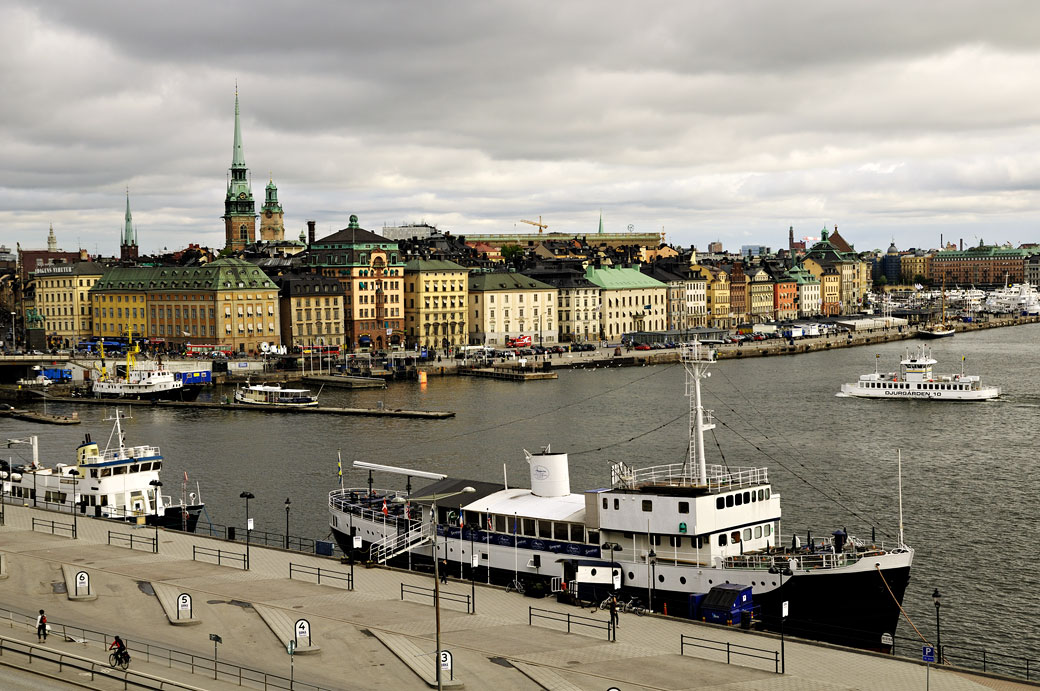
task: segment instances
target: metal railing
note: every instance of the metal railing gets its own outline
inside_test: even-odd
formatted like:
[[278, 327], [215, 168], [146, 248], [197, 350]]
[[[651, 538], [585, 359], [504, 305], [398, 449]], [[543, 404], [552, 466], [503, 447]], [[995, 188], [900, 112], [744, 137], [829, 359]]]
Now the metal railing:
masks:
[[717, 652], [724, 652], [726, 657], [725, 662], [731, 665], [733, 656], [758, 660], [772, 661], [774, 665], [774, 673], [780, 674], [780, 652], [778, 651], [758, 648], [680, 634], [680, 655], [685, 655], [687, 648], [702, 649]]
[[353, 578], [352, 574], [339, 572], [306, 565], [295, 564], [290, 561], [289, 568], [289, 578], [292, 579], [296, 573], [316, 577], [318, 586], [322, 584], [322, 578], [335, 582], [340, 581], [346, 584], [347, 589], [354, 590]]
[[607, 641], [611, 640], [611, 630], [610, 619], [602, 620], [591, 617], [536, 608], [529, 606], [529, 625], [533, 625], [535, 619], [543, 619], [549, 621], [566, 623], [566, 633], [572, 633], [572, 627], [586, 627], [606, 631]]
[[127, 545], [131, 550], [135, 549], [135, 543], [140, 544], [147, 545], [153, 553], [158, 553], [158, 542], [156, 538], [139, 535], [108, 531], [108, 544]]
[[199, 561], [199, 556], [208, 557], [216, 557], [218, 566], [223, 566], [225, 561], [233, 562], [244, 570], [248, 570], [248, 562], [245, 554], [209, 548], [201, 547], [195, 545], [193, 548], [193, 561]]
[[[432, 605], [437, 595], [434, 588], [429, 588], [401, 583], [401, 592], [400, 597], [403, 602], [406, 594], [430, 598]], [[470, 594], [460, 594], [445, 592], [442, 588], [439, 592], [440, 599], [444, 601], [464, 604], [466, 608], [466, 613], [470, 614], [474, 613], [472, 600]]]
[[[397, 524], [398, 519], [404, 520], [403, 507], [399, 504], [394, 503], [393, 498], [400, 497], [407, 500], [407, 493], [398, 490], [374, 489], [370, 496], [368, 488], [347, 488], [331, 491], [329, 497], [329, 506], [334, 509], [357, 516], [363, 519], [378, 522], [382, 522], [395, 533], [398, 531]], [[383, 515], [382, 508], [382, 502], [386, 500], [388, 513]]]
[[[612, 469], [612, 479], [614, 486], [624, 488], [634, 488], [646, 484], [677, 486], [688, 486], [692, 484], [704, 484], [696, 476], [688, 463], [677, 463], [634, 469], [627, 466]], [[764, 467], [756, 468], [731, 468], [715, 464], [706, 465], [707, 474], [706, 483], [709, 489], [716, 491], [756, 486], [768, 483], [768, 469]]]
[[[245, 543], [247, 531], [236, 526], [230, 526], [213, 523], [204, 524], [200, 522], [196, 528], [195, 534], [238, 542]], [[255, 530], [249, 531], [249, 542], [260, 546], [280, 548], [286, 548], [286, 535], [282, 533]], [[312, 538], [289, 535], [288, 540], [289, 550], [302, 552], [315, 553], [316, 540]]]
[[32, 519], [32, 530], [36, 532], [38, 525], [41, 528], [47, 528], [51, 534], [57, 534], [63, 531], [67, 531], [69, 538], [76, 539], [77, 535], [77, 531], [75, 522], [70, 524], [58, 522], [53, 520], [41, 519], [34, 517]]
[[[169, 668], [205, 675], [209, 679], [221, 679], [245, 687], [268, 690], [299, 689], [303, 691], [332, 691], [331, 689], [277, 675], [204, 656], [131, 639], [124, 637], [124, 642], [134, 659], [164, 664]], [[57, 635], [67, 640], [88, 644], [99, 644], [106, 656], [112, 637], [107, 633], [51, 621], [51, 635]], [[20, 625], [35, 634], [35, 616], [0, 608], [0, 621], [6, 621], [12, 629]]]
[[425, 543], [433, 538], [433, 527], [431, 523], [423, 521], [417, 529], [411, 529], [403, 533], [390, 535], [370, 545], [370, 558], [373, 562], [382, 563], [413, 547]]

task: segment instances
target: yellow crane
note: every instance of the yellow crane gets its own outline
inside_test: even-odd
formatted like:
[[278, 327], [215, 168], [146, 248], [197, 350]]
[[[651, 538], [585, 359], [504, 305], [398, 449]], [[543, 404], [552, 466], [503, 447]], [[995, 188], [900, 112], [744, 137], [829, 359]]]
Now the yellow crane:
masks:
[[548, 225], [542, 223], [542, 218], [540, 215], [537, 222], [529, 220], [521, 219], [521, 222], [536, 226], [539, 228], [539, 233], [541, 233], [548, 228]]

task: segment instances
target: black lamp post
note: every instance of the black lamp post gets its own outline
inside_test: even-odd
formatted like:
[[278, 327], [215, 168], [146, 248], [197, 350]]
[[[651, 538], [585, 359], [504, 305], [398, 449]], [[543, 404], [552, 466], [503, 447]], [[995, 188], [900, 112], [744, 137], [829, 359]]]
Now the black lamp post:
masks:
[[602, 550], [609, 550], [610, 552], [611, 569], [612, 579], [611, 585], [614, 590], [613, 575], [613, 569], [614, 555], [615, 551], [620, 551], [622, 548], [618, 543], [614, 542], [606, 542], [601, 545]]
[[286, 498], [285, 502], [284, 502], [286, 514], [286, 521], [285, 544], [285, 549], [289, 550], [289, 516], [291, 503], [289, 498]]
[[938, 655], [937, 662], [941, 664], [943, 660], [941, 644], [940, 617], [941, 595], [937, 588], [935, 588], [932, 597], [935, 606], [936, 616], [936, 648]]
[[78, 534], [77, 515], [76, 504], [78, 485], [78, 477], [80, 473], [78, 469], [74, 468], [69, 471], [69, 475], [73, 477], [73, 495], [72, 502], [73, 524], [73, 538], [78, 539]]
[[244, 491], [240, 493], [240, 498], [245, 499], [246, 521], [246, 570], [249, 570], [250, 552], [250, 536], [251, 530], [249, 512], [249, 500], [256, 497], [250, 492]]
[[155, 529], [155, 542], [154, 547], [157, 554], [158, 550], [159, 507], [160, 489], [164, 484], [158, 479], [153, 479], [148, 484], [153, 487], [154, 498], [153, 496], [153, 503], [155, 514], [155, 521], [154, 525]]
[[[782, 599], [781, 604], [781, 674], [785, 673], [784, 625], [786, 618], [786, 601]], [[780, 576], [778, 591], [782, 597], [783, 577], [786, 576], [790, 577], [794, 574], [788, 565], [781, 568], [772, 565], [768, 570], [769, 573]]]
[[653, 613], [653, 593], [656, 586], [656, 566], [657, 556], [652, 546], [647, 556], [647, 560], [651, 570], [651, 577], [650, 588], [648, 588], [648, 592], [649, 604], [648, 609]]

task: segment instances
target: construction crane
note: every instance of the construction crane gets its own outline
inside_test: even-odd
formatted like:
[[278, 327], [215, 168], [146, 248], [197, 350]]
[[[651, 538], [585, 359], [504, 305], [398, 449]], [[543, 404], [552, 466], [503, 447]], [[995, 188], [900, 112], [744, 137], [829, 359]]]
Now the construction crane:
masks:
[[548, 225], [542, 223], [542, 218], [540, 215], [537, 222], [529, 220], [521, 219], [521, 222], [536, 226], [539, 228], [539, 234], [541, 234], [544, 230], [548, 228]]

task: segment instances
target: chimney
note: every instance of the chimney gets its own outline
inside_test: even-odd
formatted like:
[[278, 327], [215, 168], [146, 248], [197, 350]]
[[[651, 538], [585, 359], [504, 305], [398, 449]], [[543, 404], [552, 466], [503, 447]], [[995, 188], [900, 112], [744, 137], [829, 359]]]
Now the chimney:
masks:
[[312, 220], [307, 220], [308, 236], [308, 246], [314, 245], [315, 241], [315, 231], [316, 221]]
[[961, 238], [960, 241], [960, 250], [963, 251], [963, 238]]

